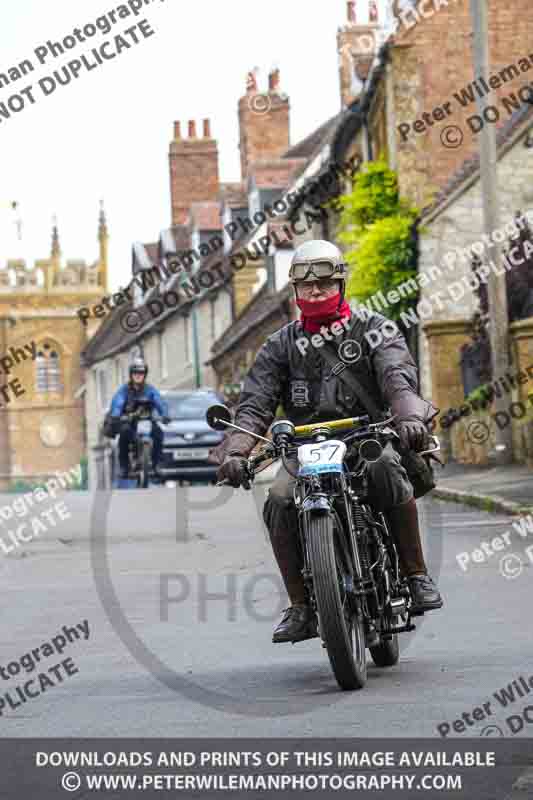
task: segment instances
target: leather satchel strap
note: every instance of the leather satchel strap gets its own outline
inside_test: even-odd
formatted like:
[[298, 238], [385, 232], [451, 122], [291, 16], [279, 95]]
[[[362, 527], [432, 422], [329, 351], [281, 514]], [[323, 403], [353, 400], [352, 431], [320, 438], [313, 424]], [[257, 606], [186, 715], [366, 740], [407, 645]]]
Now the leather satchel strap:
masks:
[[354, 392], [370, 416], [374, 420], [379, 420], [383, 418], [383, 413], [365, 388], [360, 383], [350, 370], [349, 365], [341, 361], [336, 353], [329, 348], [328, 344], [316, 350], [331, 369], [331, 373], [326, 378], [328, 381], [331, 377], [335, 376], [342, 381]]

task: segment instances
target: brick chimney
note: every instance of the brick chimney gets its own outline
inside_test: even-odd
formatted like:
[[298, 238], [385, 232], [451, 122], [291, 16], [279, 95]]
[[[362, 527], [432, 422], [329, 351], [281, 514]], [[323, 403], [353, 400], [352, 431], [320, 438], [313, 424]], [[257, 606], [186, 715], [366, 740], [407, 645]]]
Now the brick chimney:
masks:
[[269, 92], [279, 92], [280, 78], [280, 69], [276, 68], [269, 73]]
[[193, 202], [212, 201], [217, 200], [219, 192], [218, 150], [217, 141], [211, 138], [210, 122], [207, 118], [203, 123], [203, 138], [198, 138], [194, 119], [188, 122], [188, 139], [182, 139], [180, 122], [174, 122], [174, 139], [170, 142], [169, 155], [171, 200], [171, 211], [172, 225], [183, 224], [187, 219], [190, 206]]
[[340, 90], [342, 109], [352, 104], [359, 94], [363, 81], [367, 76], [378, 46], [380, 29], [380, 23], [377, 4], [374, 0], [348, 0], [347, 5], [347, 24], [339, 28], [337, 36], [337, 48], [339, 59]]
[[289, 99], [280, 90], [280, 74], [278, 69], [273, 69], [268, 76], [268, 91], [261, 92], [257, 86], [257, 69], [248, 73], [245, 95], [239, 99], [238, 108], [240, 140], [239, 145], [241, 157], [241, 174], [243, 180], [247, 177], [249, 166], [252, 162], [260, 159], [279, 158], [289, 147]]

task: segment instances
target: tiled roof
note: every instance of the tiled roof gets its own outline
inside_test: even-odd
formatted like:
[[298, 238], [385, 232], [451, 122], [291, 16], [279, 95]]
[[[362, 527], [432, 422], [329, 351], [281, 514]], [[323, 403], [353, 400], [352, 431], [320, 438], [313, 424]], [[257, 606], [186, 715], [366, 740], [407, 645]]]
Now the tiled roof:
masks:
[[201, 231], [222, 230], [222, 222], [220, 218], [220, 204], [217, 202], [197, 202], [192, 204], [190, 210], [192, 224]]
[[153, 265], [157, 264], [159, 259], [159, 242], [155, 243], [144, 244], [144, 248], [148, 257]]
[[235, 208], [242, 208], [247, 206], [248, 201], [245, 186], [240, 182], [238, 183], [224, 183], [220, 184], [220, 200], [230, 207]]
[[[479, 152], [465, 161], [446, 183], [434, 198], [431, 204], [423, 210], [422, 219], [432, 214], [445, 204], [454, 192], [468, 179], [479, 173], [480, 165]], [[513, 136], [522, 126], [526, 128], [533, 123], [533, 107], [525, 104], [522, 108], [515, 112], [503, 126], [497, 131], [497, 139], [498, 159], [502, 155]]]
[[[132, 302], [113, 308], [96, 333], [91, 339], [82, 353], [83, 362], [88, 365], [98, 362], [129, 348], [156, 326], [173, 316], [181, 314], [194, 302], [195, 298], [189, 298], [184, 291], [180, 296], [180, 303], [176, 306], [170, 307], [152, 320], [144, 305], [139, 307], [143, 322], [140, 331], [127, 332], [127, 313], [133, 311], [134, 307]], [[221, 252], [214, 252], [196, 263], [202, 271], [210, 269], [223, 258]], [[149, 301], [156, 300], [162, 295], [161, 283], [157, 283], [150, 292]], [[164, 289], [176, 291], [180, 275], [176, 274]], [[216, 271], [217, 283], [213, 284], [212, 290], [215, 291], [217, 287], [221, 285], [218, 271]], [[153, 262], [154, 266], [159, 263], [157, 258]], [[226, 282], [230, 279], [228, 275]]]
[[190, 230], [189, 226], [185, 225], [176, 225], [171, 228], [171, 231], [175, 242], [177, 251], [190, 249]]
[[125, 346], [130, 339], [132, 343], [136, 338], [134, 334], [127, 334], [121, 324], [124, 314], [124, 319], [128, 311], [133, 310], [133, 301], [129, 302], [112, 310], [104, 320], [95, 334], [89, 341], [81, 354], [82, 363], [88, 366], [106, 357], [109, 352], [115, 351], [123, 345]]
[[282, 215], [268, 221], [268, 235], [273, 234], [274, 241], [277, 249], [292, 249], [294, 246], [292, 241], [287, 236], [284, 226], [287, 225], [290, 221], [286, 215]]

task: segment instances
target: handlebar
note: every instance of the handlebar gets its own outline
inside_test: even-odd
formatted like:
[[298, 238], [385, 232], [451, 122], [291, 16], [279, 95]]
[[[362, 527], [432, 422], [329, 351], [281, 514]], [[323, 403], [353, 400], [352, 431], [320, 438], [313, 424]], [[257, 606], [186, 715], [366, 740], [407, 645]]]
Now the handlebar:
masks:
[[150, 418], [153, 416], [154, 408], [152, 407], [150, 408], [141, 406], [136, 409], [132, 411], [124, 413], [120, 416], [120, 420], [125, 422], [130, 421], [137, 418]]
[[363, 427], [368, 421], [368, 416], [359, 416], [361, 417], [347, 418], [332, 421], [315, 423], [306, 425], [296, 426], [294, 430], [296, 437], [304, 437], [312, 435], [312, 433], [318, 429], [323, 429], [327, 428], [331, 431], [337, 431], [347, 429], [353, 429]]
[[[328, 423], [317, 423], [310, 425], [299, 426], [295, 428], [295, 432], [296, 436], [308, 436], [309, 433], [320, 428], [329, 428], [333, 430], [341, 428], [361, 427], [365, 425], [361, 420], [366, 418], [349, 418]], [[271, 442], [269, 447], [265, 447], [258, 455], [248, 459], [248, 472], [250, 480], [253, 479], [256, 467], [262, 462], [271, 458], [278, 458], [283, 455]], [[428, 455], [440, 451], [440, 442], [437, 436], [431, 434], [429, 438], [434, 444], [434, 446], [422, 451], [418, 451], [418, 455]], [[382, 423], [377, 423], [373, 425], [367, 425], [368, 428], [385, 426], [391, 420], [386, 420]], [[217, 487], [230, 485], [228, 479], [216, 483]], [[376, 435], [376, 431], [371, 431], [372, 435]]]

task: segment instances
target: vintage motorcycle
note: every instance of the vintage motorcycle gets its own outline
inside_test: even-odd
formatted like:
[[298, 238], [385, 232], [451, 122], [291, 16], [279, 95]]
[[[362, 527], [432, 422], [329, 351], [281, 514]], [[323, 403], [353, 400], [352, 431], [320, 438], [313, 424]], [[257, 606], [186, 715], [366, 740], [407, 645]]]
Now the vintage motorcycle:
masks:
[[[320, 637], [327, 651], [333, 672], [340, 687], [345, 690], [361, 689], [367, 680], [366, 647], [377, 667], [393, 666], [399, 659], [398, 633], [414, 630], [412, 600], [407, 579], [401, 573], [397, 551], [383, 514], [372, 509], [368, 502], [367, 463], [378, 460], [387, 442], [398, 442], [399, 438], [392, 425], [394, 417], [374, 423], [365, 415], [341, 420], [297, 426], [286, 420], [276, 421], [271, 428], [272, 440], [252, 434], [263, 442], [262, 449], [248, 460], [248, 474], [251, 481], [260, 463], [280, 458], [287, 472], [296, 479], [294, 497], [298, 518], [298, 534], [303, 560], [303, 576], [308, 602], [318, 615]], [[251, 434], [233, 423], [230, 412], [225, 406], [215, 405], [207, 411], [207, 422], [213, 429], [222, 430], [229, 426]], [[431, 436], [434, 446], [420, 454], [434, 453], [441, 449], [437, 437]]]
[[135, 437], [129, 446], [129, 464], [128, 473], [129, 477], [137, 479], [137, 487], [142, 488], [148, 488], [151, 470], [153, 441], [151, 436], [154, 423], [154, 410], [153, 403], [148, 400], [139, 400], [135, 411], [123, 414], [120, 418], [120, 425], [135, 429]]

